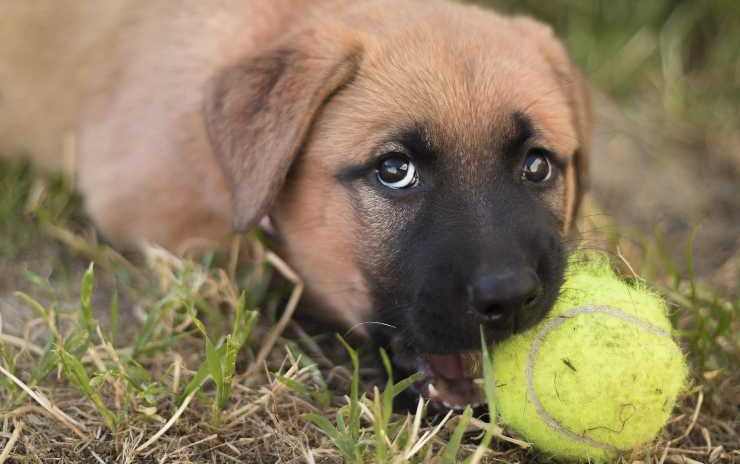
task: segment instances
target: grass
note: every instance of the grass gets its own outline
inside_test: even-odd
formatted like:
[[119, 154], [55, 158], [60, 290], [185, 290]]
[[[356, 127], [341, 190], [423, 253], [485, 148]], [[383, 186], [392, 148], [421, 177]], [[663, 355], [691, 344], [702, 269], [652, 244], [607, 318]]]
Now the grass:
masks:
[[[483, 456], [484, 448], [462, 439], [474, 429], [485, 433], [484, 444], [496, 436], [506, 438], [499, 426], [471, 420], [471, 409], [458, 418], [450, 414], [432, 424], [421, 401], [413, 414], [394, 414], [392, 401], [417, 378], [394, 380], [388, 358], [382, 354], [388, 379], [383, 390], [360, 382], [360, 356], [340, 337], [336, 344], [345, 353], [328, 362], [318, 343], [293, 322], [293, 338], [274, 331], [285, 317], [276, 310], [286, 301], [280, 285], [267, 285], [274, 275], [265, 271], [266, 265], [285, 266], [273, 256], [230, 277], [224, 269], [228, 257], [211, 255], [199, 261], [183, 260], [155, 247], [148, 250], [146, 262], [122, 264], [124, 258], [100, 245], [91, 246], [81, 232], [89, 225], [78, 221], [72, 209], [57, 215], [43, 209], [57, 208], [58, 202], [39, 201], [29, 210], [30, 193], [43, 179], [21, 164], [3, 164], [0, 185], [16, 185], [17, 202], [3, 219], [24, 230], [29, 239], [7, 253], [23, 264], [25, 248], [39, 241], [71, 251], [64, 259], [69, 269], [77, 267], [78, 285], [74, 292], [66, 287], [73, 279], [42, 276], [24, 268], [22, 290], [13, 292], [12, 304], [26, 308], [25, 338], [0, 332], [0, 409], [5, 430], [23, 430], [22, 440], [4, 443], [12, 458], [22, 462], [44, 462], [61, 457], [73, 461], [130, 462], [134, 459], [167, 459], [183, 462], [277, 459], [300, 458], [320, 462], [425, 462], [434, 456], [451, 463], [464, 456]], [[124, 304], [142, 308], [132, 329], [129, 311], [120, 309]], [[255, 240], [256, 255], [271, 256]], [[269, 340], [274, 340], [265, 358], [259, 358]], [[107, 266], [97, 267], [88, 260], [98, 260]]]
[[[195, 259], [180, 258], [152, 246], [141, 255], [122, 256], [99, 241], [84, 215], [82, 203], [62, 178], [39, 175], [27, 163], [0, 163], [0, 462], [441, 462], [540, 462], [548, 460], [509, 432], [470, 411], [441, 417], [428, 414], [422, 401], [409, 413], [393, 412], [393, 399], [414, 380], [395, 378], [384, 355], [378, 367], [335, 334], [317, 330], [292, 316], [302, 292], [301, 280], [254, 236], [241, 239], [241, 253], [251, 257], [250, 264], [233, 265], [233, 256], [216, 253]], [[626, 113], [645, 120], [667, 137], [705, 141], [709, 135], [740, 141], [740, 14], [733, 0], [624, 2], [557, 0], [552, 2], [500, 0], [493, 3], [510, 10], [530, 12], [552, 23], [600, 90], [617, 99]], [[740, 462], [740, 371], [740, 297], [737, 285], [721, 286], [695, 263], [699, 236], [692, 233], [680, 242], [659, 226], [649, 231], [615, 223], [591, 205], [582, 224], [586, 245], [610, 249], [628, 277], [636, 267], [640, 276], [664, 294], [673, 308], [672, 317], [692, 367], [692, 386], [681, 399], [672, 420], [653, 445], [638, 455], [621, 458], [625, 462]], [[492, 402], [492, 381], [488, 369], [483, 373], [487, 401]], [[714, 150], [711, 156], [731, 160], [738, 151]], [[692, 155], [705, 154], [705, 145], [698, 144]]]
[[[422, 401], [415, 411], [405, 414], [393, 413], [393, 399], [415, 379], [394, 380], [388, 359], [381, 353], [388, 379], [383, 389], [360, 380], [361, 356], [341, 338], [307, 335], [295, 320], [276, 333], [286, 300], [285, 282], [276, 282], [282, 262], [264, 259], [228, 275], [228, 256], [209, 256], [197, 261], [178, 258], [158, 248], [149, 249], [143, 262], [130, 262], [104, 246], [90, 243], [84, 232], [90, 227], [81, 217], [71, 194], [52, 190], [66, 201], [47, 195], [30, 195], [46, 181], [21, 164], [3, 164], [0, 185], [13, 185], [18, 198], [2, 219], [26, 239], [5, 250], [21, 268], [13, 271], [22, 276], [10, 304], [24, 307], [28, 313], [22, 339], [0, 332], [0, 392], [4, 447], [17, 462], [48, 462], [61, 456], [69, 462], [134, 462], [138, 459], [179, 462], [250, 462], [304, 460], [310, 462], [479, 462], [539, 460], [529, 447], [498, 426], [473, 417], [470, 408], [460, 415], [428, 418]], [[740, 442], [736, 429], [736, 413], [723, 402], [736, 391], [740, 347], [736, 338], [740, 306], [666, 266], [660, 288], [677, 309], [673, 314], [697, 376], [672, 422], [647, 456], [651, 460], [692, 458], [711, 455], [727, 462], [737, 461]], [[34, 258], [25, 255], [40, 245], [65, 250], [47, 277], [33, 272]], [[256, 256], [269, 256], [257, 240], [249, 242]], [[486, 368], [486, 397], [492, 403], [492, 380]], [[660, 255], [663, 245], [656, 237], [651, 253]], [[22, 436], [10, 445], [16, 429]], [[48, 188], [56, 188], [58, 180], [51, 179]], [[131, 323], [132, 309], [138, 320]], [[272, 343], [263, 358], [266, 343]]]

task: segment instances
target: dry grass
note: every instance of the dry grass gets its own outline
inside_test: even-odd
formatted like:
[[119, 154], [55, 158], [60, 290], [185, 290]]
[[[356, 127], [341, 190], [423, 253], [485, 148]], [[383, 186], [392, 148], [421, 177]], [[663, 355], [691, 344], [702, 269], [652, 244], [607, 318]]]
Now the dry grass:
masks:
[[[245, 239], [242, 254], [248, 257], [235, 269], [229, 256], [211, 256], [197, 261], [181, 259], [153, 246], [134, 263], [91, 239], [89, 226], [68, 211], [60, 211], [42, 195], [31, 208], [19, 208], [18, 227], [28, 227], [29, 248], [16, 250], [13, 269], [4, 269], [15, 296], [3, 298], [3, 328], [0, 332], [0, 462], [383, 462], [453, 462], [466, 457], [473, 462], [536, 462], [544, 460], [525, 443], [508, 436], [506, 431], [469, 415], [426, 417], [424, 405], [406, 414], [392, 414], [392, 396], [405, 387], [403, 381], [379, 387], [371, 383], [381, 367], [363, 364], [362, 384], [353, 362], [361, 363], [353, 351], [345, 351], [331, 334], [313, 333], [292, 317], [302, 284], [280, 259], [269, 252], [255, 238]], [[738, 372], [727, 367], [696, 372], [695, 386], [683, 397], [673, 419], [654, 445], [624, 462], [736, 462], [740, 460], [737, 409], [731, 405], [740, 394]], [[669, 297], [686, 305], [690, 323], [698, 317], [690, 311], [702, 301], [678, 289], [665, 289]], [[51, 255], [62, 259], [43, 274], [34, 273]], [[25, 323], [10, 328], [10, 307], [15, 309], [13, 320]], [[76, 212], [75, 201], [59, 201]], [[237, 351], [228, 355], [229, 345]]]
[[[0, 463], [377, 462], [540, 462], [549, 460], [505, 431], [469, 414], [427, 418], [423, 405], [409, 413], [392, 413], [392, 398], [406, 383], [378, 381], [385, 370], [365, 354], [346, 349], [330, 330], [296, 318], [293, 313], [301, 293], [300, 280], [254, 237], [246, 237], [230, 253], [185, 261], [152, 246], [145, 256], [122, 256], [100, 242], [84, 216], [80, 202], [63, 179], [38, 177], [28, 165], [1, 163], [0, 168]], [[739, 221], [740, 143], [740, 27], [737, 2], [731, 0], [623, 2], [603, 0], [490, 0], [511, 9], [531, 11], [553, 24], [600, 89], [622, 100], [618, 124], [608, 103], [600, 138], [607, 141], [594, 152], [594, 179], [612, 189], [595, 192], [595, 198], [611, 215], [590, 204], [582, 225], [584, 245], [611, 250], [627, 276], [638, 273], [666, 295], [673, 309], [673, 320], [692, 365], [692, 386], [680, 400], [672, 419], [655, 443], [620, 462], [649, 463], [740, 463], [740, 260]], [[698, 213], [712, 212], [703, 236], [695, 234], [686, 202], [695, 198]], [[657, 212], [644, 204], [662, 195], [658, 208], [679, 204], [665, 227], [655, 226]], [[644, 181], [634, 171], [653, 170], [656, 188], [644, 190]], [[714, 182], [692, 182], [699, 170]], [[689, 193], [674, 191], [679, 178]], [[638, 202], [630, 200], [634, 192], [645, 192]]]

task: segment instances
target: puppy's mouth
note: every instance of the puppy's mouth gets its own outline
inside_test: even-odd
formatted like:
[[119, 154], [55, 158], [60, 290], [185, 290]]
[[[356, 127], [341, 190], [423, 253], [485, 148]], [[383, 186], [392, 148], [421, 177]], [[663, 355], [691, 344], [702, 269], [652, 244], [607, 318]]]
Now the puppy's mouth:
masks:
[[408, 372], [417, 372], [422, 374], [422, 378], [413, 384], [411, 390], [415, 393], [430, 401], [433, 407], [437, 409], [451, 409], [460, 410], [469, 405], [475, 407], [483, 404], [484, 398], [482, 387], [482, 355], [480, 351], [476, 351], [448, 354], [420, 354], [404, 352], [402, 347], [402, 351], [394, 350], [393, 360], [395, 365]]
[[417, 356], [417, 371], [423, 374], [424, 378], [415, 384], [414, 388], [426, 399], [430, 400], [438, 406], [440, 405], [445, 408], [458, 410], [463, 409], [468, 405], [475, 407], [483, 404], [483, 396], [481, 384], [482, 370], [481, 351], [440, 355], [429, 354]]

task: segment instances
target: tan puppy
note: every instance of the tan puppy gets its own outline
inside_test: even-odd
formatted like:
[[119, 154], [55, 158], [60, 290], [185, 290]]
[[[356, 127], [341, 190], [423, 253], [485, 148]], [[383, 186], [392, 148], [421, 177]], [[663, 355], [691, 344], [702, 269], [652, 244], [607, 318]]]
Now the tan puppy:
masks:
[[4, 1], [0, 7], [0, 153], [26, 153], [49, 168], [64, 168], [63, 153], [73, 153], [73, 169], [90, 214], [106, 237], [124, 247], [146, 239], [178, 251], [196, 242], [224, 243], [232, 229], [248, 230], [269, 214], [282, 253], [306, 280], [310, 299], [325, 313], [349, 321], [381, 321], [388, 325], [376, 337], [392, 346], [399, 367], [428, 373], [423, 393], [454, 407], [477, 400], [461, 354], [478, 348], [481, 324], [492, 341], [534, 324], [550, 307], [561, 285], [566, 239], [581, 197], [589, 139], [589, 117], [585, 87], [550, 29], [530, 19], [504, 17], [477, 8], [439, 1], [161, 0], [82, 2], [75, 0]]

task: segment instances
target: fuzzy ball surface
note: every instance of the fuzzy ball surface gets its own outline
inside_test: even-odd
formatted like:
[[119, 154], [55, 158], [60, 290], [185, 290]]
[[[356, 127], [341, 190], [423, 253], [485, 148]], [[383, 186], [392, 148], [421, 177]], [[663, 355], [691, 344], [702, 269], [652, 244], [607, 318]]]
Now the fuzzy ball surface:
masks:
[[548, 317], [535, 327], [500, 344], [493, 350], [493, 370], [496, 383], [496, 407], [501, 420], [545, 453], [560, 459], [582, 461], [607, 461], [653, 440], [669, 418], [677, 396], [684, 388], [687, 372], [684, 356], [671, 335], [672, 328], [664, 301], [641, 284], [627, 284], [615, 275], [607, 258], [597, 254], [576, 254], [570, 260], [561, 296]]

